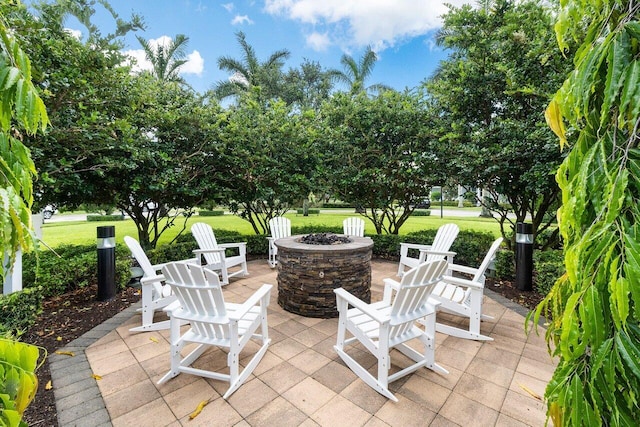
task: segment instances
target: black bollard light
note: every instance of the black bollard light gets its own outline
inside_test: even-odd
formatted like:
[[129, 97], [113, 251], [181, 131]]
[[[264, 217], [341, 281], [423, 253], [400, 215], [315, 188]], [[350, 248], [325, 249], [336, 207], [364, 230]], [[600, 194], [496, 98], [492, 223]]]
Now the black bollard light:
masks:
[[516, 257], [516, 285], [518, 290], [529, 291], [533, 290], [533, 228], [532, 224], [518, 222], [516, 225], [516, 249], [515, 253]]
[[116, 294], [115, 269], [115, 226], [102, 226], [97, 228], [97, 257], [98, 279], [98, 287], [97, 300], [104, 301], [114, 298]]

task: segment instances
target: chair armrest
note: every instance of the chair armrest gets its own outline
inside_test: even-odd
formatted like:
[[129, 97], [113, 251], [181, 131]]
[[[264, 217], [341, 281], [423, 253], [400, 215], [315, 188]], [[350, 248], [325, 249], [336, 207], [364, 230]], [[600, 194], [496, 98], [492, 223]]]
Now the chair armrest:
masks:
[[147, 277], [141, 277], [140, 282], [142, 285], [151, 284], [158, 282], [163, 282], [165, 279], [164, 275], [160, 274], [160, 275], [151, 276]]
[[374, 320], [379, 323], [384, 323], [387, 319], [381, 317], [379, 312], [371, 307], [370, 305], [364, 302], [352, 294], [342, 288], [338, 288], [333, 290], [337, 298], [341, 298], [347, 301], [347, 303], [358, 309], [368, 316]]
[[478, 289], [483, 289], [484, 287], [483, 285], [473, 281], [461, 278], [449, 276], [443, 276], [441, 281], [445, 283], [451, 284], [464, 287]]
[[450, 251], [440, 251], [428, 249], [420, 249], [420, 252], [423, 253], [435, 255], [442, 255], [448, 257], [450, 256], [453, 257], [456, 255], [456, 252]]
[[168, 305], [163, 308], [163, 311], [169, 313], [173, 312], [176, 309], [180, 308], [180, 302], [177, 300]]
[[400, 243], [402, 249], [402, 247], [405, 247], [411, 249], [425, 250], [429, 250], [432, 246], [433, 245], [429, 245], [410, 243]]
[[152, 265], [152, 268], [157, 272], [161, 271], [163, 267], [167, 265], [169, 263], [162, 263], [158, 264]]
[[227, 243], [219, 244], [217, 245], [221, 248], [237, 248], [241, 246], [246, 246], [247, 242], [231, 242], [233, 243]]
[[206, 253], [212, 253], [216, 252], [223, 253], [225, 252], [225, 248], [219, 248], [215, 249], [211, 248], [213, 249], [199, 249], [193, 250], [194, 254], [198, 255]]
[[449, 264], [448, 269], [452, 271], [455, 271], [468, 274], [475, 276], [479, 269], [475, 268], [456, 264]]
[[383, 281], [385, 286], [384, 285], [383, 297], [383, 301], [386, 301], [387, 303], [391, 303], [392, 296], [394, 291], [396, 292], [398, 291], [400, 287], [400, 283], [393, 279], [389, 278], [385, 278]]
[[264, 284], [242, 304], [238, 310], [229, 315], [229, 319], [236, 321], [241, 319], [255, 306], [266, 296], [266, 301], [268, 306], [270, 292], [273, 286], [268, 284]]

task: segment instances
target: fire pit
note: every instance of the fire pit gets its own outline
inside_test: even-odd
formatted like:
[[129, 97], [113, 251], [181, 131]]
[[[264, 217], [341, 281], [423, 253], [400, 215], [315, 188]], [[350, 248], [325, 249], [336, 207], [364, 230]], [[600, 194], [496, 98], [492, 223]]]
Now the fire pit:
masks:
[[338, 316], [335, 297], [333, 290], [342, 287], [364, 301], [370, 302], [371, 272], [370, 264], [373, 242], [370, 238], [346, 236], [324, 233], [302, 236], [294, 236], [278, 239], [275, 243], [278, 248], [278, 304], [286, 310], [306, 317], [329, 318]]

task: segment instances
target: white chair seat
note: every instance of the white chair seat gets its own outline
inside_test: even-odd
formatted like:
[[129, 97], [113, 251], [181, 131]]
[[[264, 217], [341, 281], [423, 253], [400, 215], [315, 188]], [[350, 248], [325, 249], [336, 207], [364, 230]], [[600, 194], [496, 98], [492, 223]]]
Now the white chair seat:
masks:
[[452, 302], [461, 303], [463, 302], [466, 295], [463, 289], [459, 287], [447, 284], [443, 282], [439, 282], [435, 287], [431, 299], [435, 296], [452, 301]]
[[[212, 227], [205, 223], [194, 223], [190, 229], [200, 248], [194, 251], [198, 259], [204, 260], [204, 264], [208, 268], [219, 272], [222, 284], [227, 286], [230, 278], [238, 276], [243, 277], [249, 275], [246, 260], [246, 242], [218, 244]], [[234, 256], [226, 256], [226, 249], [236, 249], [239, 254]], [[235, 267], [240, 267], [235, 271], [230, 271]]]
[[[435, 308], [429, 301], [429, 297], [436, 283], [442, 278], [447, 266], [445, 260], [436, 260], [424, 263], [406, 273], [398, 284], [396, 297], [391, 300], [391, 292], [385, 292], [383, 300], [379, 302], [368, 304], [341, 288], [334, 290], [339, 314], [337, 341], [334, 348], [346, 365], [367, 384], [381, 394], [392, 400], [398, 400], [389, 389], [388, 384], [423, 367], [442, 373], [449, 373], [435, 362]], [[345, 346], [356, 342], [361, 343], [378, 361], [377, 376], [373, 375], [353, 357], [347, 353]], [[414, 363], [389, 376], [391, 364], [391, 351], [395, 348], [414, 361]], [[422, 353], [406, 343], [417, 338], [424, 349]], [[424, 318], [424, 329], [419, 328], [415, 322]], [[351, 334], [350, 338], [345, 337], [347, 332]]]
[[[426, 261], [445, 258], [449, 263], [453, 263], [455, 252], [451, 252], [450, 248], [459, 233], [459, 227], [455, 224], [445, 224], [439, 228], [433, 241], [432, 245], [426, 245], [410, 243], [400, 243], [400, 258], [397, 275], [401, 277], [407, 269], [411, 269], [416, 267]], [[411, 251], [419, 253], [417, 257], [411, 256]]]
[[[212, 270], [192, 264], [170, 263], [162, 269], [167, 281], [172, 288], [177, 298], [177, 303], [166, 308], [171, 321], [170, 338], [170, 353], [171, 369], [157, 383], [162, 384], [181, 373], [186, 373], [228, 382], [230, 386], [223, 396], [225, 400], [241, 386], [251, 374], [266, 352], [271, 341], [268, 335], [267, 310], [270, 300], [271, 285], [263, 285], [242, 304], [225, 303], [218, 274]], [[212, 371], [201, 368], [195, 368], [191, 365], [200, 357], [209, 346], [221, 347], [228, 352], [225, 358], [228, 371]], [[251, 340], [258, 341], [258, 349], [241, 371], [239, 362], [241, 353]], [[183, 358], [181, 352], [187, 343], [200, 344]], [[190, 323], [190, 328], [182, 334], [180, 326], [185, 321]], [[246, 354], [242, 353], [243, 361]]]

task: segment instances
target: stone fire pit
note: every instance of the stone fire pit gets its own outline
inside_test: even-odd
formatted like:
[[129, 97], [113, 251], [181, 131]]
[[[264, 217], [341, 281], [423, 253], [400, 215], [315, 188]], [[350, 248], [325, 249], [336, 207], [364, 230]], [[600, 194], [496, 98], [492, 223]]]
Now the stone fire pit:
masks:
[[[370, 238], [348, 236], [349, 243], [335, 242], [328, 244], [306, 244], [301, 242], [302, 235], [298, 235], [276, 240], [275, 244], [278, 248], [278, 304], [286, 310], [306, 317], [329, 318], [338, 316], [334, 289], [342, 287], [364, 301], [370, 302], [371, 272], [371, 258], [373, 242]], [[335, 235], [339, 237], [346, 237], [341, 235]]]

